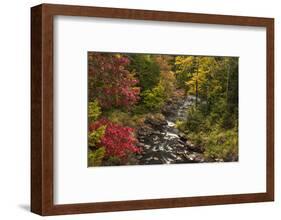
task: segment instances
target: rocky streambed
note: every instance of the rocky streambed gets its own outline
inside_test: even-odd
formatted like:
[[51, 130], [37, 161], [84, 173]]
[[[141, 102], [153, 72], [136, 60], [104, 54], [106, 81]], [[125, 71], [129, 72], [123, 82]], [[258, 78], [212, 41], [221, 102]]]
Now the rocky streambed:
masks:
[[138, 159], [140, 164], [164, 164], [187, 163], [195, 163], [204, 162], [203, 151], [200, 147], [197, 147], [192, 144], [186, 139], [184, 134], [182, 133], [176, 128], [175, 123], [178, 119], [182, 121], [186, 119], [186, 114], [187, 110], [193, 103], [195, 98], [192, 96], [188, 96], [184, 98], [176, 100], [172, 100], [166, 104], [162, 111], [164, 118], [154, 118], [152, 117], [148, 118], [144, 121], [144, 125], [137, 129], [137, 134], [138, 144], [143, 150]]

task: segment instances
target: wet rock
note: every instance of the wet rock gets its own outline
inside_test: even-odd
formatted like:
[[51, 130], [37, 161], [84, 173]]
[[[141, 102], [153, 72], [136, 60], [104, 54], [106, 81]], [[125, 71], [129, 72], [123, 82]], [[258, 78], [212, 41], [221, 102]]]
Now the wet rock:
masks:
[[194, 144], [187, 140], [186, 143], [186, 145], [188, 149], [189, 150], [193, 152], [202, 153], [204, 153], [204, 148], [200, 146], [195, 146]]
[[163, 130], [168, 123], [167, 122], [165, 119], [155, 118], [150, 117], [146, 119], [145, 119], [144, 123], [148, 124], [149, 125], [154, 129], [159, 131]]
[[155, 132], [153, 129], [147, 126], [142, 126], [144, 127], [140, 127], [137, 131], [137, 134], [139, 138], [141, 137], [145, 137], [149, 136]]
[[167, 106], [163, 108], [161, 112], [163, 112], [161, 113], [167, 117], [170, 117], [175, 116], [177, 111], [177, 107], [172, 105], [168, 106]]
[[137, 142], [136, 145], [140, 148], [146, 147], [145, 146], [145, 144], [141, 142]]
[[151, 147], [151, 145], [149, 145], [145, 144], [144, 147], [146, 149], [150, 149]]
[[238, 156], [236, 155], [228, 155], [224, 160], [224, 162], [229, 162], [238, 161]]
[[187, 140], [186, 135], [184, 133], [180, 132], [179, 133], [178, 135], [181, 141], [186, 142]]
[[173, 118], [177, 116], [179, 110], [183, 103], [184, 102], [177, 100], [173, 100], [175, 101], [171, 101], [164, 106], [161, 112], [162, 112], [162, 114], [166, 116], [168, 118]]
[[162, 133], [160, 131], [156, 130], [151, 133], [154, 135], [162, 135]]
[[167, 104], [162, 110], [169, 116], [163, 117], [150, 117], [146, 118], [143, 125], [139, 127], [136, 133], [138, 141], [138, 146], [142, 148], [142, 151], [139, 156], [139, 164], [161, 164], [184, 163], [198, 163], [204, 161], [203, 150], [199, 147], [195, 146], [191, 143], [187, 141], [185, 134], [180, 132], [175, 126], [175, 121], [186, 117], [186, 111], [189, 106], [191, 101], [188, 98], [184, 100], [177, 99], [173, 100], [169, 100]]
[[197, 163], [204, 162], [204, 158], [203, 155], [195, 152], [193, 153], [186, 153], [182, 155], [187, 159], [188, 159], [189, 162], [193, 163]]

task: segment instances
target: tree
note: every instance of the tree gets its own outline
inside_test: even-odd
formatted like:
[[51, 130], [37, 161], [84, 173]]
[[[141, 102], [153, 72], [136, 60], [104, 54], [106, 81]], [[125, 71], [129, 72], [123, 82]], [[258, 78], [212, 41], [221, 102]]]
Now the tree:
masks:
[[151, 90], [147, 90], [142, 93], [143, 98], [143, 102], [145, 106], [145, 107], [151, 111], [159, 111], [163, 106], [165, 102], [166, 95], [165, 94], [165, 89], [160, 83], [159, 85], [155, 87]]
[[188, 95], [195, 95], [195, 105], [189, 108], [186, 121], [180, 124], [179, 128], [188, 134], [188, 139], [192, 141], [197, 145], [205, 147], [205, 157], [212, 159], [218, 158], [227, 161], [232, 161], [237, 159], [238, 155], [238, 72], [238, 58], [234, 57], [213, 57], [195, 56], [183, 57], [181, 56], [176, 58], [176, 70], [179, 86], [185, 89]]
[[174, 57], [173, 56], [165, 55], [157, 55], [156, 57], [155, 55], [155, 60], [157, 63], [160, 69], [160, 78], [159, 85], [163, 87], [165, 91], [164, 93], [166, 97], [164, 98], [168, 98], [174, 95], [176, 80], [174, 71], [172, 71], [174, 65], [171, 63], [174, 61]]
[[129, 55], [131, 62], [130, 66], [130, 70], [135, 72], [137, 77], [139, 80], [139, 84], [141, 88], [141, 92], [146, 90], [151, 89], [157, 85], [160, 79], [160, 70], [159, 66], [155, 61], [154, 56], [150, 55], [138, 54], [131, 54], [133, 55]]
[[196, 69], [195, 63], [195, 59], [197, 59], [193, 56], [176, 56], [175, 61], [175, 66], [177, 83], [180, 88], [184, 88], [185, 90], [189, 90], [188, 85], [185, 83], [187, 82], [192, 78], [195, 72], [195, 67]]
[[140, 91], [138, 87], [136, 86], [138, 82], [133, 73], [128, 70], [128, 66], [130, 62], [127, 56], [118, 54], [99, 53], [95, 53], [91, 52], [89, 55], [89, 60], [88, 64], [89, 68], [89, 100], [91, 101], [97, 99], [102, 108], [107, 109], [114, 107], [119, 107], [128, 108], [133, 105], [138, 101]]

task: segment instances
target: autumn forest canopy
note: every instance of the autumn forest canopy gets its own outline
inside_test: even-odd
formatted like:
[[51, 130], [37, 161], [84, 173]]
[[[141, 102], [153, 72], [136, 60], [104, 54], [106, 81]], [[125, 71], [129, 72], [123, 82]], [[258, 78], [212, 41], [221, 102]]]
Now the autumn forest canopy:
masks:
[[230, 57], [200, 56], [178, 55], [128, 54], [88, 52], [88, 166], [130, 165], [190, 163], [211, 162], [226, 162], [238, 160], [238, 57]]

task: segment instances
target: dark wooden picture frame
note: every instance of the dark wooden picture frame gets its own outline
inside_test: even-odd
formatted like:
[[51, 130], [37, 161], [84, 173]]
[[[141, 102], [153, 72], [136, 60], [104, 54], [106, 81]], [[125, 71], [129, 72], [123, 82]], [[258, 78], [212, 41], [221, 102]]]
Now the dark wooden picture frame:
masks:
[[[270, 18], [264, 18], [217, 15], [171, 12], [93, 7], [43, 4], [31, 8], [31, 211], [41, 215], [53, 215], [98, 212], [133, 210], [165, 208], [239, 203], [274, 201], [274, 19]], [[267, 126], [266, 131], [266, 193], [257, 193], [192, 197], [172, 198], [164, 198], [143, 200], [74, 204], [54, 205], [53, 198], [53, 160], [54, 156], [53, 147], [53, 79], [53, 18], [58, 15], [65, 16], [78, 16], [108, 18], [179, 22], [247, 26], [266, 27], [266, 90], [267, 103], [266, 122]]]

